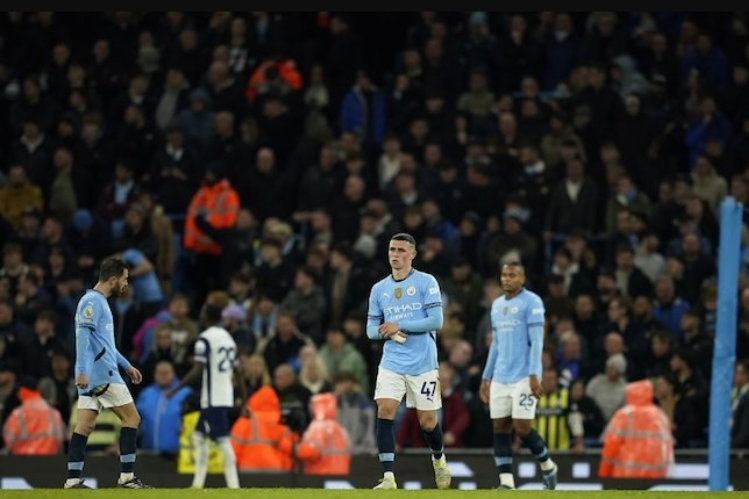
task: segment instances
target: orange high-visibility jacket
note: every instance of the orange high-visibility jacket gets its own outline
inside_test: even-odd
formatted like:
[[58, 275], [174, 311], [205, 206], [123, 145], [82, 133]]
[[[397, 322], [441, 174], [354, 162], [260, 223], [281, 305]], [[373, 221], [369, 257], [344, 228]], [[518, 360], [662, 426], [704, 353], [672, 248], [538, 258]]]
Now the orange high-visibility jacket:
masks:
[[270, 60], [262, 63], [252, 74], [249, 80], [245, 91], [245, 95], [248, 100], [252, 102], [257, 96], [257, 86], [261, 86], [268, 83], [265, 74], [266, 70], [271, 67], [277, 67], [280, 77], [290, 89], [296, 91], [301, 89], [303, 85], [303, 80], [302, 76], [292, 59], [278, 61]]
[[288, 427], [280, 423], [281, 416], [279, 399], [271, 387], [265, 386], [259, 389], [249, 398], [248, 405], [251, 412], [251, 418], [239, 418], [232, 427], [231, 438], [237, 461], [238, 468], [243, 471], [283, 471], [291, 469], [291, 456], [278, 448], [282, 445], [290, 446], [293, 439], [292, 433]]
[[[350, 439], [346, 431], [336, 420], [337, 406], [335, 395], [331, 393], [325, 393], [312, 396], [311, 403], [314, 419], [310, 424], [296, 450], [296, 456], [304, 462], [304, 470], [305, 474], [322, 475], [348, 475], [350, 469], [351, 455]], [[288, 443], [281, 448], [287, 452], [292, 452]]]
[[185, 222], [184, 241], [184, 247], [197, 253], [219, 255], [222, 250], [221, 246], [207, 235], [200, 231], [196, 224], [195, 220], [200, 210], [208, 210], [208, 223], [217, 229], [223, 229], [233, 227], [237, 219], [240, 207], [239, 197], [228, 181], [224, 179], [211, 186], [206, 185], [200, 188], [191, 201], [189, 205]]
[[11, 455], [54, 455], [60, 453], [63, 447], [64, 428], [61, 416], [58, 410], [48, 404], [39, 393], [22, 387], [19, 393], [23, 403], [13, 411], [3, 427], [3, 437]]
[[604, 446], [599, 471], [599, 477], [628, 478], [663, 478], [674, 461], [673, 447], [674, 443], [669, 420], [660, 408], [653, 404], [653, 388], [650, 381], [645, 380], [629, 384], [626, 389], [626, 405], [615, 412], [604, 433]]

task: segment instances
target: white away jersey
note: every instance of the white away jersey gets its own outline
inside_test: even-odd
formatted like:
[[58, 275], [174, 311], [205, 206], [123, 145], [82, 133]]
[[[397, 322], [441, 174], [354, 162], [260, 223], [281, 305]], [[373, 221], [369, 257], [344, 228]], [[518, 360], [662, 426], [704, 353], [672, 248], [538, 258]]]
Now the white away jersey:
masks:
[[201, 408], [218, 407], [230, 407], [234, 406], [233, 374], [234, 368], [237, 364], [236, 344], [230, 333], [221, 327], [213, 326], [201, 333], [195, 344], [195, 359], [205, 364], [203, 372], [201, 392]]

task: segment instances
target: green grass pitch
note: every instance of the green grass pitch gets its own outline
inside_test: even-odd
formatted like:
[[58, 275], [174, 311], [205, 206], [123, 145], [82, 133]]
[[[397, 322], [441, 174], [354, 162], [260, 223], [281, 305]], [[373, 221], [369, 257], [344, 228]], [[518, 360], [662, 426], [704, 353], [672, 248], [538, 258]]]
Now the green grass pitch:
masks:
[[[209, 488], [201, 490], [181, 489], [161, 489], [137, 491], [114, 489], [102, 489], [86, 491], [65, 491], [58, 489], [43, 489], [19, 491], [0, 491], [1, 499], [56, 499], [68, 497], [99, 499], [128, 499], [134, 497], [153, 497], [159, 499], [350, 499], [370, 499], [403, 496], [409, 499], [446, 499], [451, 498], [496, 499], [500, 496], [515, 496], [521, 499], [554, 499], [653, 499], [657, 498], [674, 499], [698, 499], [714, 494], [705, 492], [641, 491], [501, 491], [486, 490], [466, 491], [455, 490], [443, 491], [430, 490], [386, 491], [364, 490], [333, 490], [288, 488], [278, 489], [245, 489], [235, 490]], [[749, 492], [732, 492], [731, 497], [749, 498]]]

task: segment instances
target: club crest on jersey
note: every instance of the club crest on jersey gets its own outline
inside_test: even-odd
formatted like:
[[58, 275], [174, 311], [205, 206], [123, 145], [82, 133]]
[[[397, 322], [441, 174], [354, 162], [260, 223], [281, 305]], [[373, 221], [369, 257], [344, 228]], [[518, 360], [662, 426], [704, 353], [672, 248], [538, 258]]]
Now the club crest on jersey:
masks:
[[394, 294], [395, 298], [397, 299], [401, 299], [403, 294], [403, 289], [400, 287], [399, 287], [395, 289]]
[[411, 286], [407, 288], [407, 292], [406, 290], [408, 296], [413, 296], [416, 294], [416, 290], [414, 286]]

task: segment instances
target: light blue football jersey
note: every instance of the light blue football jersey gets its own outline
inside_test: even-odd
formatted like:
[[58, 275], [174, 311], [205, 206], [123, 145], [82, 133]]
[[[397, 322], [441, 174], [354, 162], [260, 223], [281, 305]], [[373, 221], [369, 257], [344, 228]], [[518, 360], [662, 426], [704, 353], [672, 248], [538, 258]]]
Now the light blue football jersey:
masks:
[[76, 327], [76, 355], [75, 370], [76, 376], [83, 373], [88, 375], [88, 387], [84, 389], [78, 389], [79, 394], [83, 394], [98, 386], [109, 383], [125, 383], [119, 372], [118, 365], [128, 368], [129, 364], [117, 350], [115, 340], [113, 316], [106, 297], [99, 291], [89, 289], [80, 300], [77, 307], [75, 319]]
[[495, 382], [506, 383], [513, 383], [535, 374], [540, 377], [541, 373], [536, 371], [541, 364], [541, 348], [538, 349], [538, 359], [531, 359], [531, 341], [529, 333], [529, 327], [544, 324], [545, 310], [542, 299], [536, 294], [524, 288], [519, 294], [508, 300], [504, 295], [494, 301], [491, 308], [491, 323], [493, 334], [493, 340], [483, 375], [483, 379], [490, 379]]
[[[407, 321], [426, 318], [428, 310], [442, 306], [441, 292], [437, 281], [432, 275], [413, 269], [406, 278], [397, 282], [391, 275], [375, 284], [370, 292], [368, 316], [369, 323], [399, 322], [402, 331], [408, 333]], [[436, 331], [430, 331], [425, 334], [410, 334], [405, 342], [401, 344], [391, 340], [385, 342], [380, 367], [402, 375], [418, 375], [438, 368]]]

